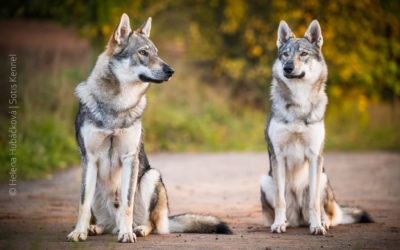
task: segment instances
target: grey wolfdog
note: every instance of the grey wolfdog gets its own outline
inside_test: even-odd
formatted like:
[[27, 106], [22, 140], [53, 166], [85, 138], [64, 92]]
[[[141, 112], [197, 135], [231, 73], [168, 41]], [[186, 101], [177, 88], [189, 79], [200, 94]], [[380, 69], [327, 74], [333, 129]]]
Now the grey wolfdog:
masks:
[[119, 24], [112, 35], [104, 52], [99, 56], [96, 64], [89, 77], [77, 86], [76, 91], [80, 104], [75, 123], [77, 140], [81, 155], [82, 177], [82, 189], [77, 223], [74, 229], [66, 238], [71, 241], [85, 241], [88, 234], [97, 235], [104, 233], [118, 233], [118, 242], [136, 242], [136, 236], [146, 236], [154, 231], [161, 234], [173, 232], [214, 233], [231, 233], [228, 226], [215, 217], [202, 215], [184, 214], [169, 217], [167, 193], [159, 171], [150, 167], [144, 148], [141, 118], [146, 105], [145, 94], [151, 83], [159, 83], [169, 80], [175, 71], [157, 55], [157, 48], [149, 39], [151, 24], [151, 17], [136, 31], [131, 30], [129, 17], [123, 13]]
[[330, 226], [341, 224], [360, 222], [373, 222], [368, 214], [358, 208], [341, 208], [335, 200], [326, 174], [323, 168], [323, 158], [322, 154], [325, 135], [324, 120], [325, 111], [328, 100], [325, 91], [325, 86], [327, 78], [327, 67], [321, 51], [323, 40], [319, 23], [315, 19], [309, 26], [303, 38], [296, 39], [285, 21], [280, 22], [277, 41], [278, 57], [273, 66], [273, 79], [271, 85], [271, 91], [272, 109], [265, 130], [265, 135], [268, 146], [270, 165], [269, 175], [261, 178], [261, 197], [262, 211], [266, 226], [270, 226], [272, 232], [277, 233], [285, 232], [287, 226], [296, 226], [309, 225], [311, 234], [320, 235], [326, 234]]

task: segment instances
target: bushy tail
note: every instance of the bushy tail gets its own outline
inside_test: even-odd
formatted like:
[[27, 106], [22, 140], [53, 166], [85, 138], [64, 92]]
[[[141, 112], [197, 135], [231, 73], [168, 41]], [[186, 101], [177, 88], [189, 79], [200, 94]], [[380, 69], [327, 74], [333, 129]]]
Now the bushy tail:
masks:
[[365, 211], [361, 209], [357, 208], [347, 207], [343, 207], [341, 208], [342, 212], [342, 218], [340, 223], [342, 224], [361, 223], [372, 223], [374, 222], [370, 215]]
[[232, 234], [232, 232], [228, 225], [221, 221], [217, 218], [213, 216], [192, 214], [178, 214], [180, 215], [169, 216], [169, 231], [172, 233], [208, 233], [213, 234], [211, 233], [222, 234]]

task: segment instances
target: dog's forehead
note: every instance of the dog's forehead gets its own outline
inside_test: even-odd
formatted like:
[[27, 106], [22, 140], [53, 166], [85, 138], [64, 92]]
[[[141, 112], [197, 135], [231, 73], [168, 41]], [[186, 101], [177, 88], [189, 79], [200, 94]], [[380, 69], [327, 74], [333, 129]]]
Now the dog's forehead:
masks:
[[139, 33], [135, 32], [134, 32], [131, 37], [129, 42], [129, 46], [133, 49], [147, 49], [156, 52], [158, 50], [152, 41], [145, 36]]
[[313, 45], [305, 38], [290, 38], [279, 50], [279, 54], [280, 54], [284, 52], [294, 51], [292, 52], [301, 51], [308, 51], [314, 53], [318, 53], [318, 52], [317, 48]]

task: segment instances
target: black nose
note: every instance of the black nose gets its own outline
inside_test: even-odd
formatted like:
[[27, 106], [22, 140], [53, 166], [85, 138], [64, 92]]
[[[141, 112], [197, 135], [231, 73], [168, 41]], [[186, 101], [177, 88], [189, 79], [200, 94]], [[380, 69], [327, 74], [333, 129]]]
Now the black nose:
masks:
[[287, 73], [291, 73], [294, 69], [294, 64], [292, 63], [286, 63], [283, 68], [283, 70]]
[[168, 65], [164, 65], [163, 68], [163, 72], [167, 74], [168, 76], [172, 76], [174, 74], [174, 70]]

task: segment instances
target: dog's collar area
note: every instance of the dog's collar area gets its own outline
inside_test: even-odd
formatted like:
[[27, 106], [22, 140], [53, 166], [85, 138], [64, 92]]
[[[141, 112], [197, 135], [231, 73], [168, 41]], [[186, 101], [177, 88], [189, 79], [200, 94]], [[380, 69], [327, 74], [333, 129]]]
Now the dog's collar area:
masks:
[[142, 115], [136, 115], [135, 118], [128, 121], [126, 119], [121, 122], [119, 126], [113, 126], [115, 125], [110, 126], [110, 123], [104, 121], [114, 121], [121, 116], [126, 116], [130, 113], [135, 111], [134, 110], [137, 106], [138, 102], [124, 109], [117, 110], [108, 106], [107, 104], [100, 100], [95, 96], [91, 93], [91, 97], [94, 102], [90, 105], [81, 102], [81, 108], [83, 112], [85, 112], [89, 120], [99, 128], [115, 129], [113, 128], [122, 129], [131, 127], [134, 122], [141, 119]]

